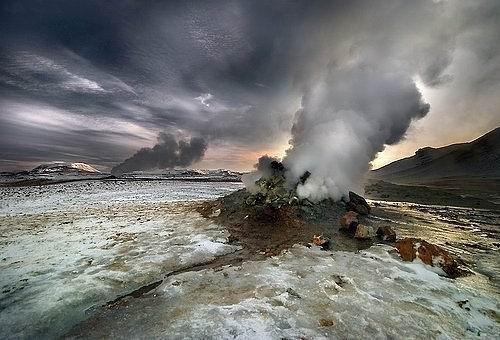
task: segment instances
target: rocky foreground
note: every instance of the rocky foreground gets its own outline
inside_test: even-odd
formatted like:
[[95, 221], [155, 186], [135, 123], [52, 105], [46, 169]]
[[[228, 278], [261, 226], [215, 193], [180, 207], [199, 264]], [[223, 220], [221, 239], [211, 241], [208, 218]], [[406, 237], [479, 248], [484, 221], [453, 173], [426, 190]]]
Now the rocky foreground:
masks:
[[[255, 182], [257, 189], [252, 192], [243, 189], [211, 202], [204, 202], [198, 206], [198, 210], [202, 215], [227, 228], [231, 235], [230, 243], [242, 245], [249, 253], [270, 256], [276, 255], [296, 244], [321, 246], [323, 250], [355, 251], [368, 248], [376, 242], [395, 246], [403, 261], [419, 260], [428, 265], [441, 268], [444, 274], [453, 278], [469, 273], [463, 267], [464, 263], [456, 259], [444, 249], [417, 238], [398, 239], [396, 233], [390, 225], [382, 225], [369, 218], [371, 207], [363, 197], [352, 192], [340, 201], [328, 199], [317, 202], [299, 198], [295, 188], [286, 187], [285, 170], [280, 162], [271, 162], [271, 174], [261, 178]], [[305, 182], [311, 173], [306, 172], [299, 182]]]

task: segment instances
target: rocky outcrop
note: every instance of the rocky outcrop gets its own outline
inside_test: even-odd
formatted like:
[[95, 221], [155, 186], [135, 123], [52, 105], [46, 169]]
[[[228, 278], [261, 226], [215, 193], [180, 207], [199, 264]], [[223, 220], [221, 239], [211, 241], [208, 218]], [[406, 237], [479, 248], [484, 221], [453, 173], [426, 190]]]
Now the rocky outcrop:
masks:
[[396, 232], [389, 226], [382, 226], [378, 228], [376, 233], [378, 237], [384, 241], [391, 242], [397, 241], [396, 240]]
[[346, 204], [346, 209], [349, 211], [354, 211], [362, 215], [367, 215], [370, 213], [371, 209], [367, 202], [366, 201], [363, 197], [353, 192], [349, 192], [349, 200]]
[[436, 267], [440, 267], [449, 277], [454, 278], [462, 276], [467, 272], [459, 268], [459, 263], [449, 252], [438, 246], [421, 239], [415, 238], [403, 238], [405, 239], [398, 240], [395, 245], [403, 261], [412, 261], [418, 258], [424, 263]]

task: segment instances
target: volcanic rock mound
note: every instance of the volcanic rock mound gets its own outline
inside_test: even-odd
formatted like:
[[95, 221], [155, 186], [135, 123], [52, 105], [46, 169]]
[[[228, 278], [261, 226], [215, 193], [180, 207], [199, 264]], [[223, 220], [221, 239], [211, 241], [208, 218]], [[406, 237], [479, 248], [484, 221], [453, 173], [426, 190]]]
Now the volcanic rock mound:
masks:
[[[211, 202], [204, 202], [198, 207], [198, 211], [204, 216], [211, 219], [227, 228], [231, 235], [231, 241], [243, 245], [246, 249], [260, 254], [273, 255], [298, 243], [308, 245], [320, 237], [324, 240], [330, 240], [327, 247], [336, 250], [344, 250], [353, 251], [369, 247], [372, 243], [371, 239], [354, 239], [347, 234], [339, 231], [339, 220], [346, 212], [350, 200], [336, 202], [330, 199], [317, 202], [312, 202], [307, 199], [300, 199], [296, 192], [297, 185], [289, 187], [286, 181], [284, 165], [275, 161], [270, 163], [270, 170], [267, 176], [263, 176], [255, 182], [256, 189], [251, 192], [243, 189]], [[351, 210], [359, 206], [362, 214], [370, 211], [366, 202], [361, 196], [354, 194], [357, 200], [351, 206]], [[301, 178], [299, 182], [305, 182], [311, 173], [306, 172]]]

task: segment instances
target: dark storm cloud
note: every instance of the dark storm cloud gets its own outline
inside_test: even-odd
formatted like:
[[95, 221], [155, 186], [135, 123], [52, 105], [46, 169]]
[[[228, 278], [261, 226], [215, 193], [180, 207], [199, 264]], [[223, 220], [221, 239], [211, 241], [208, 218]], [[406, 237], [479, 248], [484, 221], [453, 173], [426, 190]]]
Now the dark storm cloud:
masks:
[[107, 166], [120, 161], [142, 147], [153, 146], [159, 131], [204, 137], [207, 142], [222, 142], [254, 148], [273, 148], [288, 136], [303, 95], [333, 66], [360, 55], [368, 59], [392, 60], [381, 65], [402, 68], [429, 86], [447, 86], [455, 77], [447, 71], [457, 48], [463, 47], [474, 51], [483, 61], [484, 69], [470, 70], [477, 84], [498, 88], [498, 45], [493, 43], [498, 27], [494, 13], [498, 13], [498, 3], [494, 1], [467, 2], [399, 1], [391, 0], [370, 4], [365, 1], [125, 1], [3, 1], [0, 5], [0, 126], [9, 133], [0, 135], [3, 164], [13, 164], [35, 158], [42, 160], [86, 158]]

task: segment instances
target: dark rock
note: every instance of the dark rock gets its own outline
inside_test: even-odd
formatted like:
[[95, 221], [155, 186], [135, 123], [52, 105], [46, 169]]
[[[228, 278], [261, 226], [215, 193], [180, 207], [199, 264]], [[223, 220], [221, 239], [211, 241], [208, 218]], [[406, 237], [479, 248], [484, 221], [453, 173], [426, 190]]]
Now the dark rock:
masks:
[[346, 276], [334, 274], [333, 276], [332, 274], [333, 280], [334, 278], [335, 283], [341, 287], [343, 287], [349, 284], [349, 280]]
[[300, 184], [304, 184], [310, 176], [312, 174], [308, 171], [307, 171], [300, 177], [299, 182]]
[[331, 249], [331, 241], [328, 239], [326, 239], [321, 245], [321, 249], [326, 251]]
[[396, 247], [403, 261], [412, 261], [417, 257], [423, 262], [428, 265], [440, 267], [449, 277], [454, 278], [461, 276], [466, 275], [468, 272], [460, 268], [458, 262], [449, 252], [438, 246], [421, 239], [415, 238], [405, 238], [396, 242]]
[[470, 307], [469, 300], [465, 300], [461, 301], [458, 301], [457, 303], [459, 307], [468, 311], [470, 311]]
[[349, 202], [346, 203], [346, 209], [349, 211], [354, 211], [358, 213], [363, 215], [367, 215], [370, 213], [371, 209], [367, 202], [366, 201], [362, 196], [358, 195], [355, 193], [350, 191], [349, 194]]
[[227, 242], [230, 244], [234, 244], [240, 241], [239, 240], [237, 237], [236, 237], [232, 235], [229, 235], [227, 239]]
[[389, 226], [382, 226], [377, 229], [377, 236], [383, 240], [384, 241], [388, 241], [392, 242], [396, 241], [396, 234], [394, 230]]
[[289, 295], [296, 298], [301, 299], [301, 297], [296, 291], [291, 288], [287, 288], [286, 291]]

